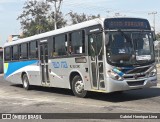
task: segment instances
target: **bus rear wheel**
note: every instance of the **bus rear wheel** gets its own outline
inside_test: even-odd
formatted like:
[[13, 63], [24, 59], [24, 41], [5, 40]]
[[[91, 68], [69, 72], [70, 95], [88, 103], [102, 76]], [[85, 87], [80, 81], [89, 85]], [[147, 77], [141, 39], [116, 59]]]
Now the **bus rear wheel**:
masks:
[[78, 75], [77, 75], [73, 78], [72, 83], [72, 90], [75, 96], [83, 98], [86, 97], [87, 93], [86, 89], [85, 91], [84, 88], [84, 84], [82, 78]]
[[22, 78], [23, 87], [24, 89], [29, 90], [30, 88], [29, 81], [27, 75], [28, 74], [24, 74]]

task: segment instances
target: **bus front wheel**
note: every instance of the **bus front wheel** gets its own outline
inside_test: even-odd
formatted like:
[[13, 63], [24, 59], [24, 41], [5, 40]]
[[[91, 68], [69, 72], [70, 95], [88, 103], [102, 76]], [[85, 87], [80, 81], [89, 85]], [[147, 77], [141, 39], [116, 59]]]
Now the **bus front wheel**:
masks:
[[73, 78], [72, 83], [72, 90], [75, 96], [83, 98], [84, 97], [86, 97], [87, 93], [86, 89], [85, 91], [84, 88], [84, 84], [82, 78], [78, 75], [77, 75]]
[[23, 87], [24, 89], [29, 90], [30, 88], [29, 81], [27, 75], [28, 74], [24, 74], [22, 78]]

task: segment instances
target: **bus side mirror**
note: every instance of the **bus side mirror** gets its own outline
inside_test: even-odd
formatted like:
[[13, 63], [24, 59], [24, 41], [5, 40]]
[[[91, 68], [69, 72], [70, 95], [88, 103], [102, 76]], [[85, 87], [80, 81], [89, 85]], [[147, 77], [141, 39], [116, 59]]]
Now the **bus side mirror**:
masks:
[[156, 38], [156, 36], [155, 31], [152, 31], [153, 42], [154, 41], [158, 40]]

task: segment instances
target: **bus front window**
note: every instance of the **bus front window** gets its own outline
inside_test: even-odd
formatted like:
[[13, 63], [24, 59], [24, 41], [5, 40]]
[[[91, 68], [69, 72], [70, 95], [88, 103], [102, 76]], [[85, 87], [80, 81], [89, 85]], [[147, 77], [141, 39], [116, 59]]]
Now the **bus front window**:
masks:
[[136, 60], [139, 61], [145, 61], [149, 60], [148, 61], [154, 58], [153, 55], [154, 57], [153, 52], [153, 44], [152, 44], [153, 42], [152, 37], [150, 33], [133, 33], [133, 41], [135, 49], [136, 55]]
[[110, 32], [108, 35], [109, 39], [108, 37], [109, 42], [106, 47], [107, 53], [107, 59], [109, 63], [121, 66], [131, 65], [138, 64], [148, 63], [152, 61], [154, 61], [153, 44], [153, 42], [152, 38], [151, 33], [147, 32], [142, 32], [144, 33], [138, 32], [125, 32], [119, 31], [117, 32]]

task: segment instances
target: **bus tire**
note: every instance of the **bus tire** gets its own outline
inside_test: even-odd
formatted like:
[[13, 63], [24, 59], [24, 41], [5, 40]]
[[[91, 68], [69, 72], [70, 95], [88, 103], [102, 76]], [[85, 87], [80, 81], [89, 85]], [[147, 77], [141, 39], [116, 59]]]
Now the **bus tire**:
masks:
[[30, 88], [29, 82], [27, 74], [24, 74], [22, 78], [22, 82], [23, 86], [24, 89], [29, 90]]
[[85, 91], [84, 88], [84, 84], [82, 78], [78, 75], [77, 75], [73, 78], [72, 83], [72, 90], [75, 96], [83, 98], [86, 97], [87, 93], [86, 89]]

